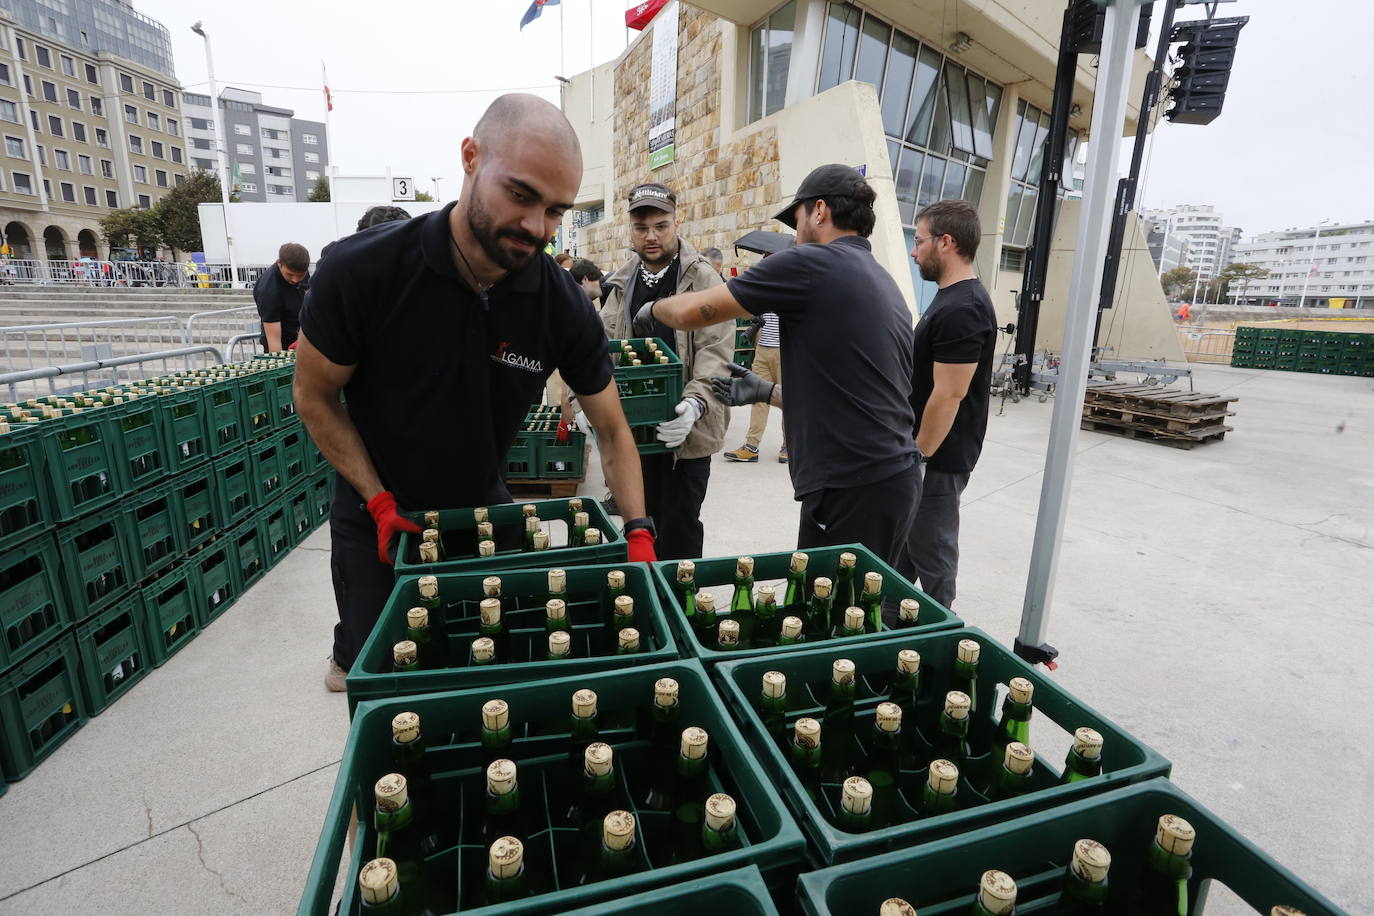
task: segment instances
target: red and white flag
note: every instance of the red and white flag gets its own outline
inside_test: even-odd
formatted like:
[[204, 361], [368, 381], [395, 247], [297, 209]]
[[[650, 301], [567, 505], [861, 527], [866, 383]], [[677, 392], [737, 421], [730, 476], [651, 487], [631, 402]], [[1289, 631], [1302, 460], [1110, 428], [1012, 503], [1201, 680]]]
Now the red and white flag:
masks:
[[332, 97], [328, 83], [327, 71], [322, 61], [323, 90], [327, 108], [327, 112], [333, 111]]

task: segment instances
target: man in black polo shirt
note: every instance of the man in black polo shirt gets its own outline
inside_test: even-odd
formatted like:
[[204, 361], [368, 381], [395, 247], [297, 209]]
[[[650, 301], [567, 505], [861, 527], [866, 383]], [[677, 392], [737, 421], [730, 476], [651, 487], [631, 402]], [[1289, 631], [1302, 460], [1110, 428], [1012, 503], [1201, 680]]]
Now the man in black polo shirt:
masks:
[[305, 295], [310, 285], [309, 265], [310, 257], [306, 247], [296, 243], [286, 243], [280, 246], [278, 260], [260, 275], [254, 287], [254, 298], [260, 316], [262, 331], [260, 341], [266, 352], [275, 352], [287, 349], [296, 342], [299, 326], [299, 316]]
[[874, 192], [854, 168], [836, 164], [818, 167], [802, 183], [795, 198], [775, 218], [797, 230], [797, 245], [774, 254], [723, 286], [668, 298], [646, 306], [636, 318], [635, 336], [654, 319], [675, 328], [693, 329], [741, 317], [777, 313], [781, 328], [782, 385], [767, 382], [748, 372], [715, 387], [718, 397], [732, 405], [767, 402], [784, 409], [795, 497], [802, 503], [798, 540], [799, 548], [859, 542], [890, 563], [900, 555], [919, 496], [920, 468], [911, 434], [910, 373], [912, 345], [911, 315], [893, 278], [874, 260], [867, 237], [874, 226]]
[[414, 219], [383, 224], [339, 241], [319, 270], [304, 309], [294, 389], [296, 408], [323, 453], [339, 473], [331, 510], [332, 569], [339, 614], [327, 687], [342, 691], [344, 679], [393, 585], [391, 552], [398, 532], [420, 530], [397, 507], [415, 511], [509, 502], [501, 464], [522, 420], [555, 368], [580, 397], [583, 409], [598, 434], [605, 476], [625, 513], [630, 562], [653, 561], [653, 523], [646, 517], [637, 450], [622, 413], [600, 320], [571, 276], [542, 251], [576, 194], [581, 175], [581, 148], [560, 110], [532, 95], [510, 94], [495, 100], [461, 147], [464, 185], [458, 203]]
[[911, 251], [924, 279], [939, 284], [939, 290], [915, 328], [912, 394], [917, 446], [927, 457], [923, 493], [908, 539], [906, 556], [895, 566], [941, 604], [951, 606], [956, 593], [960, 499], [981, 452], [988, 419], [991, 378], [997, 331], [996, 315], [988, 293], [971, 266], [982, 234], [977, 212], [971, 202], [947, 199], [930, 205], [917, 214], [915, 243]]

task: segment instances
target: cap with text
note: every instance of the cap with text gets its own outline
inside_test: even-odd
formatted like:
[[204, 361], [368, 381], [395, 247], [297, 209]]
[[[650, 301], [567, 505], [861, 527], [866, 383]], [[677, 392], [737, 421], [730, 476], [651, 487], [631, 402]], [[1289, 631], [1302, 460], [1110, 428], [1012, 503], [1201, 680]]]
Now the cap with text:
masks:
[[797, 205], [805, 201], [835, 196], [854, 196], [860, 186], [867, 184], [864, 177], [856, 168], [842, 164], [834, 163], [816, 167], [802, 182], [792, 200], [773, 218], [796, 230], [795, 212]]
[[676, 212], [676, 195], [671, 189], [664, 185], [656, 183], [644, 183], [634, 187], [629, 194], [628, 205], [630, 212], [646, 206], [670, 213]]

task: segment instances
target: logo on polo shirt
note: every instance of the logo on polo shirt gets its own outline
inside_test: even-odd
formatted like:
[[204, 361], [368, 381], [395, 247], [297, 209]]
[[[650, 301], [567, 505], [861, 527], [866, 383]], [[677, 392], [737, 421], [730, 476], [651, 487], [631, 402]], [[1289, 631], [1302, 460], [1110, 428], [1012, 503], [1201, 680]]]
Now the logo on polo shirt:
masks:
[[495, 361], [525, 371], [533, 373], [542, 373], [542, 361], [533, 358], [516, 354], [508, 351], [510, 341], [502, 341], [499, 346], [497, 352], [490, 357]]

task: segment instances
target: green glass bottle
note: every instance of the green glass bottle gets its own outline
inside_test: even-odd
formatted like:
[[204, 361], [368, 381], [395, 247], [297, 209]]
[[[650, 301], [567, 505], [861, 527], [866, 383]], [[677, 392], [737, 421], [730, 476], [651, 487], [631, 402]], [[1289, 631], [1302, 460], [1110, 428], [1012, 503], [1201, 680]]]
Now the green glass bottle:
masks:
[[433, 575], [422, 575], [417, 582], [418, 599], [417, 603], [431, 612], [431, 616], [441, 611], [441, 601], [437, 577]]
[[428, 610], [422, 607], [413, 607], [406, 612], [407, 624], [406, 637], [416, 644], [418, 654], [423, 666], [427, 670], [435, 670], [449, 667], [446, 648], [437, 641], [431, 627]]
[[478, 549], [477, 556], [482, 559], [495, 557], [496, 553], [495, 541], [491, 540], [483, 540], [478, 543]]
[[883, 579], [881, 573], [871, 571], [866, 573], [863, 578], [863, 588], [859, 598], [860, 606], [863, 610], [865, 619], [865, 632], [876, 633], [885, 629], [882, 620], [882, 610], [883, 598], [882, 589]]
[[882, 827], [892, 823], [896, 813], [901, 771], [902, 731], [902, 709], [892, 702], [881, 702], [875, 709], [874, 726], [869, 739], [866, 778], [871, 788], [872, 808], [871, 822], [873, 826]]
[[433, 798], [432, 775], [426, 754], [426, 746], [421, 732], [419, 715], [413, 712], [406, 711], [398, 714], [392, 719], [392, 733], [393, 755], [397, 768], [406, 778], [410, 793], [425, 810], [432, 810], [431, 803]]
[[483, 904], [492, 905], [530, 897], [531, 891], [523, 863], [523, 845], [520, 840], [512, 836], [504, 836], [491, 843], [483, 890]]
[[551, 598], [546, 603], [546, 612], [545, 629], [548, 634], [557, 631], [572, 632], [568, 616], [566, 602], [559, 598]]
[[1102, 767], [1101, 754], [1103, 743], [1102, 735], [1094, 729], [1087, 727], [1081, 727], [1075, 730], [1073, 744], [1066, 757], [1064, 769], [1061, 778], [1061, 785], [1092, 778], [1101, 774]]
[[701, 833], [701, 843], [704, 853], [709, 855], [730, 850], [739, 847], [739, 840], [736, 816], [737, 806], [733, 798], [726, 793], [715, 793], [707, 798], [704, 805], [704, 816]]
[[1090, 839], [1081, 839], [1075, 842], [1072, 858], [1063, 875], [1060, 896], [1052, 912], [1056, 916], [1105, 916], [1107, 899], [1109, 891], [1108, 877], [1111, 861], [1110, 853], [1102, 844]]
[[702, 646], [707, 647], [713, 647], [716, 643], [718, 621], [716, 615], [714, 595], [709, 592], [703, 591], [696, 594], [696, 613], [693, 619], [693, 627]]
[[813, 583], [813, 594], [805, 610], [806, 618], [805, 632], [809, 636], [823, 638], [829, 634], [832, 628], [831, 617], [833, 603], [832, 594], [832, 580], [826, 577], [817, 577]]
[[480, 545], [485, 541], [490, 541], [494, 543], [494, 528], [491, 522], [479, 522], [475, 528], [475, 542], [478, 547], [480, 552]]
[[441, 561], [438, 544], [432, 541], [421, 541], [418, 546], [419, 563], [427, 565], [435, 565]]
[[566, 570], [559, 568], [554, 568], [547, 571], [547, 580], [548, 590], [546, 600], [558, 599], [567, 603], [568, 601]]
[[737, 558], [737, 566], [734, 579], [734, 592], [730, 608], [731, 615], [752, 615], [755, 609], [753, 596], [754, 580], [754, 558], [746, 556]]
[[524, 534], [523, 539], [525, 551], [531, 551], [535, 550], [534, 536], [542, 531], [541, 522], [537, 515], [535, 516], [526, 516], [523, 521]]
[[668, 861], [675, 863], [692, 859], [700, 856], [700, 833], [704, 820], [705, 800], [711, 795], [708, 778], [708, 733], [700, 727], [691, 726], [683, 730], [675, 770], [675, 779], [672, 791], [673, 839]]
[[834, 582], [833, 603], [828, 628], [832, 632], [843, 625], [843, 614], [847, 609], [858, 605], [855, 580], [857, 556], [846, 550], [840, 554], [836, 576]]
[[990, 870], [983, 873], [971, 912], [972, 916], [1014, 916], [1017, 888], [1010, 875], [997, 870]]
[[809, 717], [802, 717], [795, 721], [793, 735], [788, 747], [788, 759], [801, 785], [813, 802], [819, 798], [821, 782], [821, 762], [822, 756], [821, 727], [819, 721]]
[[627, 594], [625, 571], [616, 569], [607, 572], [607, 586], [604, 598], [604, 603], [602, 608], [604, 619], [613, 619], [616, 599]]
[[944, 706], [938, 722], [937, 728], [930, 742], [933, 748], [932, 753], [934, 757], [948, 760], [961, 767], [970, 755], [968, 738], [970, 722], [970, 701], [967, 695], [957, 690], [952, 690], [946, 694]]
[[649, 785], [639, 800], [644, 808], [667, 810], [671, 802], [672, 775], [678, 751], [680, 730], [679, 684], [675, 679], [664, 677], [654, 683], [654, 697], [649, 712], [648, 733]]
[[383, 857], [370, 860], [361, 869], [358, 878], [361, 911], [369, 916], [409, 916], [410, 909], [401, 892], [396, 863], [388, 858]]
[[695, 563], [690, 560], [683, 560], [678, 563], [676, 574], [676, 585], [679, 597], [683, 603], [685, 614], [689, 620], [693, 617], [694, 601], [696, 592], [695, 579]]
[[635, 626], [635, 601], [630, 595], [622, 594], [614, 599], [613, 608], [613, 629], [620, 630]]
[[428, 529], [439, 529], [441, 516], [439, 510], [426, 510], [423, 514], [424, 527]]
[[714, 647], [717, 651], [726, 652], [734, 651], [740, 649], [740, 624], [737, 620], [726, 618], [719, 623], [716, 642]]
[[777, 607], [774, 586], [764, 585], [758, 587], [754, 610], [754, 624], [749, 644], [751, 648], [768, 647], [777, 645], [780, 631], [781, 617]]
[[496, 649], [494, 641], [487, 637], [479, 637], [472, 642], [469, 654], [469, 666], [475, 666], [492, 664], [496, 662]]
[[418, 656], [416, 644], [408, 639], [393, 644], [393, 672], [407, 672], [420, 670], [420, 662]]
[[927, 778], [923, 786], [918, 808], [921, 816], [926, 817], [934, 816], [955, 810], [958, 806], [958, 797], [959, 767], [950, 761], [941, 759], [931, 761], [927, 771]]
[[976, 716], [979, 710], [977, 690], [978, 665], [981, 648], [979, 643], [971, 639], [961, 639], [958, 644], [950, 689], [964, 693], [969, 699], [969, 716]]
[[613, 763], [613, 751], [610, 745], [603, 742], [594, 742], [585, 748], [581, 765], [577, 769], [572, 795], [565, 817], [569, 824], [585, 833], [587, 841], [594, 842], [600, 831], [604, 817], [616, 807], [617, 778]]
[[603, 543], [603, 535], [600, 529], [593, 527], [589, 527], [584, 534], [582, 542], [584, 546], [595, 546]]
[[638, 629], [631, 627], [627, 627], [618, 631], [616, 653], [618, 655], [631, 655], [638, 654], [640, 650], [640, 635]]
[[584, 503], [581, 497], [573, 497], [567, 500], [567, 508], [566, 517], [571, 527], [575, 521], [575, 517], [578, 512], [584, 511]]
[[438, 557], [441, 562], [444, 558], [444, 553], [443, 546], [439, 530], [436, 528], [427, 528], [422, 531], [421, 536], [421, 543], [433, 543]]
[[802, 618], [795, 616], [787, 616], [782, 622], [779, 632], [778, 645], [783, 646], [796, 645], [805, 642], [804, 624]]
[[486, 767], [486, 787], [480, 833], [483, 843], [493, 842], [497, 838], [508, 835], [528, 835], [529, 819], [523, 810], [523, 800], [518, 781], [518, 766], [509, 758], [498, 758]]
[[585, 541], [585, 536], [590, 525], [588, 512], [582, 511], [578, 511], [573, 514], [569, 542], [569, 546], [582, 545]]
[[831, 635], [837, 638], [859, 636], [865, 634], [865, 618], [864, 611], [858, 607], [850, 607], [845, 610], [843, 616], [841, 624]]
[[1189, 822], [1175, 815], [1166, 814], [1159, 817], [1155, 836], [1148, 853], [1145, 865], [1134, 887], [1127, 897], [1125, 912], [1128, 916], [1189, 916], [1188, 882], [1191, 875], [1191, 852], [1196, 836], [1195, 831]]
[[581, 766], [586, 748], [599, 740], [598, 696], [595, 691], [584, 688], [576, 691], [572, 694], [569, 724], [569, 764], [572, 768]]
[[513, 731], [510, 722], [510, 715], [508, 702], [500, 698], [489, 700], [482, 705], [481, 712], [482, 724], [479, 737], [484, 765], [488, 766], [499, 758], [513, 759], [512, 753]]
[[785, 674], [779, 671], [768, 671], [763, 674], [759, 706], [760, 715], [767, 733], [781, 743], [786, 734], [787, 690], [787, 682]]
[[995, 745], [998, 751], [1013, 741], [1026, 745], [1030, 744], [1029, 724], [1032, 712], [1033, 683], [1026, 678], [1016, 677], [1008, 681], [1008, 693], [1003, 702], [1000, 721], [996, 735]]
[[588, 861], [573, 883], [578, 886], [618, 878], [641, 870], [642, 866], [638, 850], [636, 820], [629, 811], [617, 810], [607, 813], [598, 824], [589, 842], [583, 842], [588, 854]]
[[537, 506], [533, 504], [523, 504], [521, 508], [523, 518], [537, 517]]
[[791, 557], [788, 570], [782, 610], [783, 614], [799, 614], [803, 609], [807, 593], [805, 580], [809, 559], [807, 554], [800, 552], [794, 552]]
[[985, 793], [991, 801], [1020, 796], [1029, 791], [1034, 761], [1034, 755], [1028, 746], [1019, 742], [1009, 742], [1002, 751], [1002, 760], [993, 776], [991, 784]]
[[435, 850], [434, 836], [427, 836], [420, 826], [415, 806], [409, 796], [408, 785], [404, 775], [393, 773], [384, 776], [374, 784], [374, 828], [376, 832], [376, 856], [391, 859], [396, 865], [398, 881], [406, 888], [409, 908], [421, 909], [429, 894], [424, 874], [424, 859]]
[[556, 661], [571, 658], [571, 634], [564, 630], [557, 630], [548, 634], [546, 659], [550, 661]]
[[865, 778], [858, 776], [846, 778], [842, 785], [841, 802], [836, 815], [837, 826], [849, 833], [864, 833], [873, 828], [872, 806], [873, 796], [873, 789]]
[[821, 777], [823, 782], [839, 783], [849, 774], [850, 754], [854, 731], [854, 712], [853, 707], [856, 689], [855, 666], [852, 660], [840, 658], [832, 662], [832, 672], [828, 687], [824, 720], [827, 739], [823, 748]]
[[484, 597], [479, 603], [479, 634], [493, 642], [498, 659], [502, 661], [511, 661], [510, 641], [502, 611], [502, 603], [498, 597]]
[[888, 700], [896, 704], [902, 709], [905, 720], [914, 726], [916, 719], [917, 700], [920, 688], [920, 669], [921, 659], [919, 653], [911, 649], [903, 649], [898, 652], [896, 666], [887, 694]]

